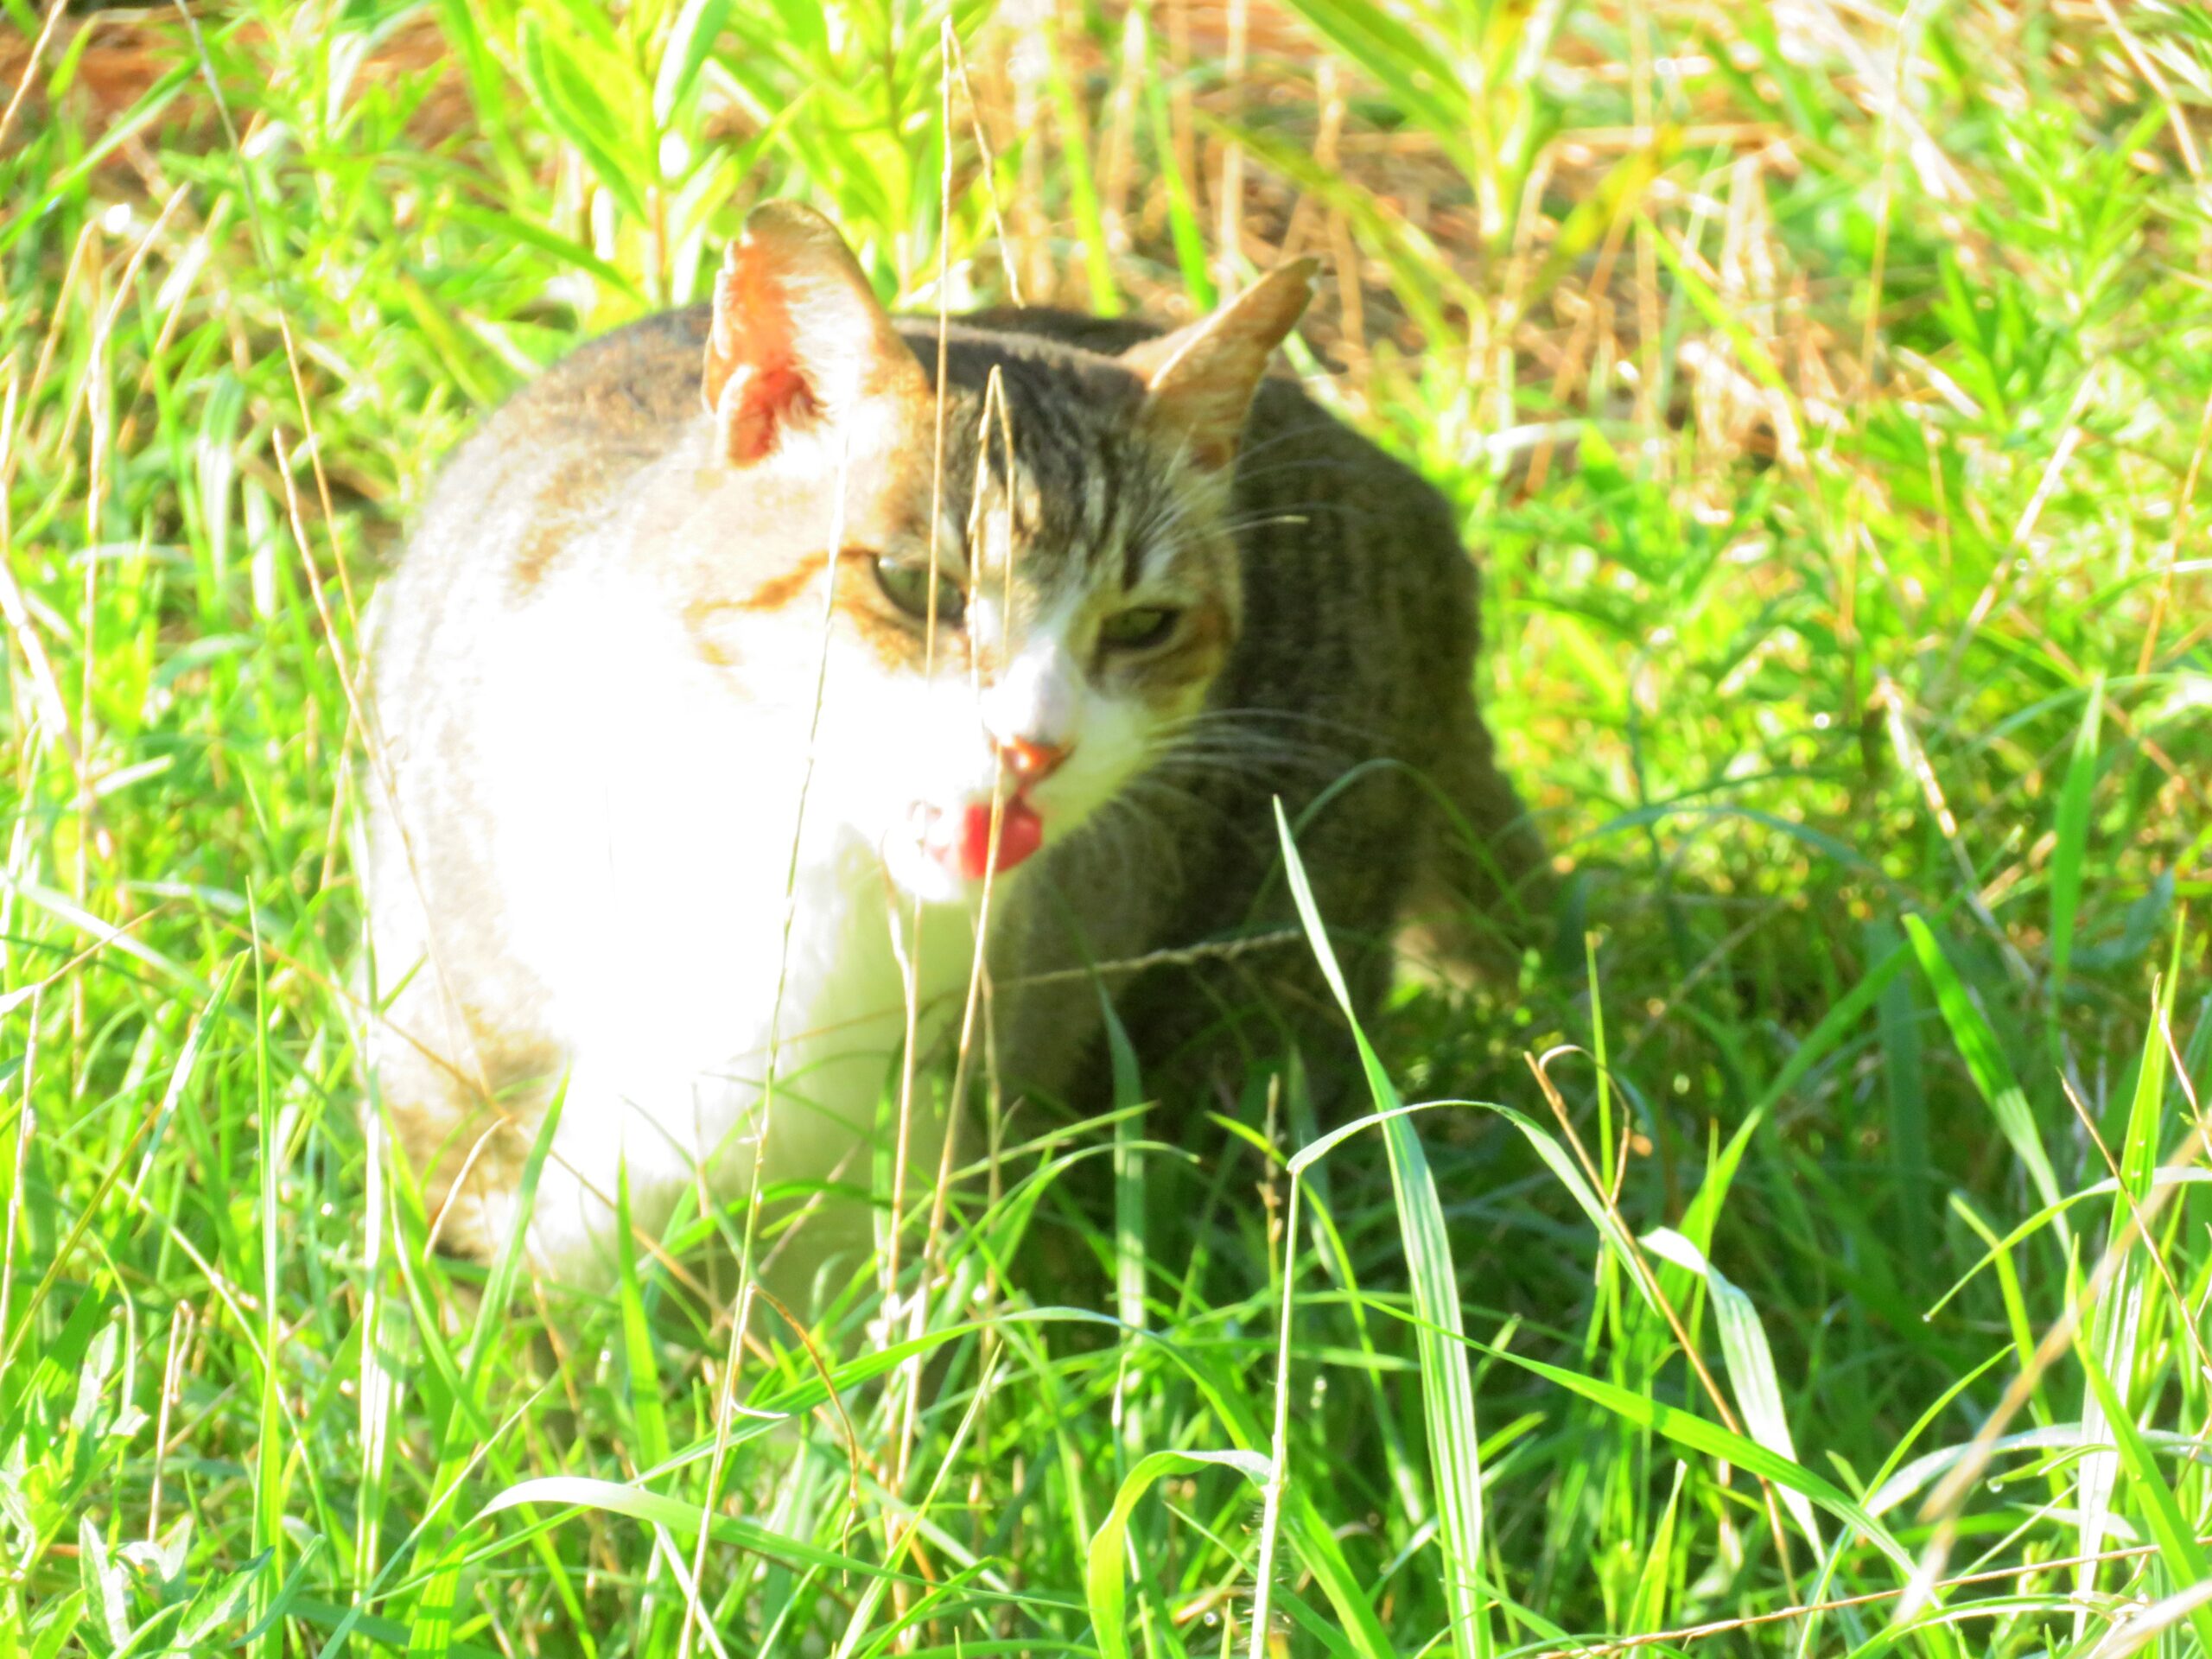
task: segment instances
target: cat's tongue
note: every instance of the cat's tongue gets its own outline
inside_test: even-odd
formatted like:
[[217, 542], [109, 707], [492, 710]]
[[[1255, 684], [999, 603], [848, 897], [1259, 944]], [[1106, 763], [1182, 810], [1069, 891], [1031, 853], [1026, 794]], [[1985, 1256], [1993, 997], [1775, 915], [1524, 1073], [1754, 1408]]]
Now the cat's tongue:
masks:
[[955, 864], [963, 880], [980, 881], [993, 865], [1001, 874], [1022, 863], [1039, 849], [1044, 839], [1041, 819], [1025, 798], [1018, 795], [1005, 798], [1001, 807], [995, 859], [991, 848], [992, 808], [988, 801], [971, 803], [958, 815], [957, 840], [941, 851], [947, 861]]

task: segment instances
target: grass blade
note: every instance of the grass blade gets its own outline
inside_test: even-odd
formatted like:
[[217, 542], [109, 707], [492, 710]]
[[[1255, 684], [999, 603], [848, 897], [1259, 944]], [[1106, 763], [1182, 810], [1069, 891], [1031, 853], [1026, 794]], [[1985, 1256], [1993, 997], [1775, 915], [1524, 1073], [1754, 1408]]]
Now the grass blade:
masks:
[[[2076, 1350], [2091, 1390], [2102, 1408], [2112, 1433], [2119, 1459], [2127, 1472], [2130, 1492], [2140, 1500], [2137, 1510], [2175, 1583], [2186, 1587], [2212, 1580], [2212, 1560], [2197, 1538], [2196, 1529], [2158, 1468], [2151, 1450], [2107, 1373], [2088, 1346], [2077, 1344]], [[2191, 1608], [2189, 1618], [2204, 1652], [2212, 1653], [2212, 1606]]]
[[1268, 1459], [1247, 1451], [1183, 1452], [1162, 1451], [1145, 1455], [1123, 1479], [1109, 1512], [1090, 1541], [1087, 1554], [1086, 1586], [1094, 1632], [1103, 1659], [1129, 1659], [1126, 1632], [1124, 1553], [1128, 1546], [1127, 1528], [1136, 1505], [1153, 1484], [1166, 1475], [1194, 1473], [1211, 1467], [1230, 1467], [1243, 1473], [1257, 1487], [1267, 1488], [1273, 1466]]
[[[1664, 1227], [1643, 1236], [1654, 1253], [1706, 1281], [1712, 1295], [1716, 1327], [1731, 1384], [1746, 1426], [1759, 1443], [1796, 1464], [1799, 1458], [1789, 1430], [1770, 1349], [1759, 1316], [1749, 1296], [1726, 1276], [1688, 1238]], [[1816, 1559], [1826, 1551], [1812, 1505], [1803, 1493], [1785, 1486], [1779, 1496], [1810, 1544]]]
[[[2164, 1033], [2171, 1024], [2172, 976], [2171, 969], [2152, 1011], [2123, 1140], [2118, 1154], [2117, 1190], [2106, 1230], [2107, 1253], [2126, 1250], [2126, 1233], [2151, 1197], [2158, 1173], [2167, 1067]], [[2081, 1408], [2085, 1441], [2102, 1441], [2107, 1428], [2107, 1393], [2120, 1400], [2119, 1414], [2126, 1413], [2142, 1333], [2156, 1280], [2148, 1254], [2158, 1248], [2155, 1239], [2145, 1238], [2142, 1249], [2127, 1252], [2093, 1317], [2089, 1341], [2104, 1387], [2092, 1376]], [[2102, 1548], [2118, 1464], [2117, 1454], [2099, 1449], [2088, 1452], [2080, 1471], [2079, 1555], [2094, 1558]], [[2093, 1559], [2078, 1569], [2080, 1589], [2085, 1598], [2094, 1592], [2098, 1570]], [[2087, 1631], [2085, 1611], [2076, 1617], [2076, 1639]]]
[[[1412, 1122], [1363, 1030], [1328, 939], [1279, 798], [1274, 812], [1287, 875], [1309, 944], [1351, 1031], [1374, 1103], [1381, 1115], [1416, 1313], [1424, 1410], [1437, 1495], [1452, 1651], [1462, 1659], [1487, 1659], [1494, 1646], [1481, 1564], [1484, 1535], [1482, 1484], [1471, 1377], [1458, 1340], [1465, 1334], [1452, 1251], [1433, 1173]], [[1296, 1249], [1295, 1230], [1287, 1234], [1286, 1250]]]
[[[1961, 1050], [1970, 1073], [2007, 1141], [2021, 1160], [2044, 1207], [2060, 1205], [2059, 1185], [2024, 1096], [1986, 1016], [1970, 998], [1965, 985], [1927, 924], [1917, 915], [1907, 914], [1903, 919], [1923, 969], [1936, 992], [1942, 1014]], [[2061, 1211], [2052, 1217], [2063, 1245], [2070, 1240], [2070, 1230]]]
[[1536, 1376], [1546, 1377], [1641, 1427], [1649, 1429], [1682, 1446], [1730, 1463], [1804, 1496], [1862, 1534], [1907, 1575], [1916, 1566], [1912, 1556], [1867, 1510], [1832, 1482], [1748, 1438], [1643, 1394], [1514, 1352], [1475, 1344]]
[[2070, 969], [2084, 871], [2092, 798], [2097, 774], [2100, 731], [2106, 687], [2101, 676], [2092, 683], [2060, 797], [2055, 826], [2056, 841], [2050, 857], [2050, 982], [2048, 994], [2055, 1021]]
[[616, 1237], [619, 1249], [619, 1278], [617, 1288], [622, 1330], [624, 1356], [638, 1433], [637, 1461], [639, 1467], [651, 1468], [666, 1463], [672, 1452], [662, 1399], [662, 1382], [641, 1289], [638, 1264], [638, 1247], [632, 1222], [628, 1169], [626, 1162], [617, 1172]]

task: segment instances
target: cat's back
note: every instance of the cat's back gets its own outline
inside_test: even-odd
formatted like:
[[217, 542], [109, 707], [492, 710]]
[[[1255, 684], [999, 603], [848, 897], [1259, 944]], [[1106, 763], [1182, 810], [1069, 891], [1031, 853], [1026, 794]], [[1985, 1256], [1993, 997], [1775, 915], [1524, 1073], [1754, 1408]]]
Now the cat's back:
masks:
[[710, 321], [705, 306], [649, 315], [588, 341], [550, 365], [487, 416], [443, 464], [411, 542], [403, 576], [429, 563], [452, 529], [466, 525], [475, 559], [490, 564], [525, 556], [512, 538], [490, 538], [480, 533], [487, 518], [523, 511], [555, 522], [604, 496], [661, 454], [700, 410], [698, 364]]
[[625, 499], [639, 474], [667, 452], [699, 414], [698, 361], [710, 320], [705, 307], [647, 316], [588, 342], [553, 364], [485, 418], [441, 467], [398, 567], [379, 591], [374, 618], [373, 690], [382, 733], [402, 749], [423, 747], [457, 715], [456, 693], [474, 687], [482, 641], [537, 598], [576, 535]]

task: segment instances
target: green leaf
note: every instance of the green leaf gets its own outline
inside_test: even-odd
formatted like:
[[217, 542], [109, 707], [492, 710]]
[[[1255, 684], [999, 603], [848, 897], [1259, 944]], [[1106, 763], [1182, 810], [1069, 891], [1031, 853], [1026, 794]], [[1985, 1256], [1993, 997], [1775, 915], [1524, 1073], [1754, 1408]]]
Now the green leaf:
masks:
[[1260, 1488], [1268, 1486], [1272, 1465], [1267, 1458], [1245, 1451], [1185, 1452], [1160, 1451], [1144, 1456], [1123, 1480], [1108, 1516], [1089, 1541], [1084, 1582], [1098, 1649], [1104, 1659], [1129, 1659], [1125, 1625], [1125, 1576], [1123, 1563], [1128, 1522], [1138, 1502], [1156, 1481], [1170, 1474], [1193, 1473], [1213, 1466], [1235, 1468]]
[[1400, 1226], [1417, 1313], [1424, 1414], [1438, 1502], [1446, 1602], [1453, 1652], [1463, 1659], [1487, 1659], [1494, 1643], [1482, 1570], [1484, 1519], [1481, 1473], [1472, 1382], [1460, 1342], [1464, 1334], [1456, 1269], [1440, 1196], [1418, 1134], [1363, 1031], [1328, 938], [1279, 797], [1274, 809], [1287, 879], [1310, 947], [1351, 1031], [1385, 1137]]
[[1915, 1560], [1882, 1524], [1855, 1500], [1824, 1478], [1748, 1438], [1643, 1394], [1500, 1348], [1477, 1344], [1483, 1351], [1567, 1388], [1635, 1425], [1656, 1432], [1676, 1444], [1730, 1463], [1808, 1497], [1857, 1530], [1908, 1575], [1914, 1572]]
[[[493, 1267], [476, 1313], [475, 1336], [446, 1412], [439, 1441], [440, 1459], [430, 1490], [449, 1498], [481, 1448], [469, 1442], [463, 1431], [483, 1417], [492, 1354], [505, 1351], [505, 1313], [527, 1260], [529, 1228], [537, 1191], [563, 1110], [567, 1086], [565, 1077], [548, 1104], [524, 1166], [507, 1236]], [[453, 1618], [460, 1572], [467, 1554], [457, 1542], [449, 1542], [436, 1554], [428, 1583], [417, 1602], [410, 1637], [410, 1657], [442, 1655], [451, 1643]]]
[[121, 1564], [111, 1560], [102, 1529], [89, 1514], [79, 1517], [78, 1534], [79, 1587], [87, 1605], [99, 1609], [105, 1641], [113, 1647], [121, 1647], [130, 1640], [126, 1571]]
[[1909, 959], [1905, 944], [1900, 941], [1889, 949], [1853, 989], [1827, 1009], [1812, 1032], [1793, 1047], [1789, 1058], [1753, 1109], [1753, 1116], [1776, 1106], [1815, 1065], [1832, 1052], [1852, 1027], [1873, 1007]]
[[1637, 225], [1705, 321], [1728, 340], [1743, 368], [1755, 379], [1783, 399], [1801, 433], [1804, 429], [1803, 415], [1794, 392], [1768, 353], [1731, 307], [1702, 278], [1661, 227], [1639, 213]]
[[[1749, 1296], [1719, 1270], [1691, 1241], [1670, 1229], [1662, 1228], [1644, 1236], [1644, 1242], [1656, 1254], [1706, 1281], [1712, 1296], [1715, 1324], [1732, 1391], [1745, 1424], [1760, 1444], [1795, 1463], [1799, 1459], [1788, 1424], [1777, 1376], [1763, 1325]], [[1816, 1559], [1826, 1552], [1812, 1506], [1803, 1494], [1784, 1487], [1780, 1498], [1808, 1540]]]
[[[1986, 1017], [1974, 1001], [1933, 932], [1918, 915], [1908, 914], [1902, 918], [1923, 969], [1936, 995], [1940, 1010], [1979, 1089], [2006, 1139], [2024, 1166], [2042, 1202], [2048, 1208], [2060, 1205], [2059, 1186], [2024, 1096]], [[2071, 1237], [2063, 1214], [2053, 1217], [2063, 1244]]]
[[1625, 1630], [1633, 1636], [1655, 1632], [1663, 1628], [1675, 1573], [1675, 1545], [1678, 1510], [1688, 1466], [1677, 1461], [1667, 1503], [1660, 1516], [1630, 1599]]
[[[296, 1602], [309, 1573], [324, 1550], [324, 1540], [319, 1535], [310, 1540], [283, 1584], [253, 1625], [231, 1646], [239, 1649], [273, 1631]], [[267, 1557], [256, 1564], [255, 1571], [265, 1570]]]
[[600, 181], [634, 220], [647, 217], [634, 181], [640, 169], [615, 147], [626, 127], [595, 86], [593, 78], [579, 70], [564, 48], [531, 11], [520, 18], [518, 44], [524, 77], [546, 123], [582, 155]]
[[[2163, 1036], [2171, 1021], [2172, 992], [2181, 946], [2177, 937], [2175, 957], [2147, 1024], [2127, 1124], [2117, 1157], [2117, 1196], [2107, 1223], [2107, 1252], [2126, 1249], [2129, 1236], [2157, 1182], [2168, 1059]], [[2100, 1370], [2126, 1413], [2151, 1301], [2158, 1287], [2148, 1256], [2158, 1242], [2146, 1237], [2122, 1259], [2094, 1311], [2089, 1340]], [[2117, 1471], [2115, 1454], [2098, 1449], [2084, 1459], [2080, 1473], [2078, 1555], [2094, 1558], [2103, 1548], [2107, 1513]], [[2092, 1380], [2081, 1408], [2085, 1440], [2100, 1442], [2106, 1433], [2106, 1392]], [[2092, 1558], [2077, 1569], [2083, 1595], [2094, 1593], [2098, 1565]]]
[[406, 1659], [440, 1659], [453, 1645], [454, 1616], [462, 1551], [452, 1548], [436, 1565], [416, 1602], [407, 1634]]
[[[2131, 1492], [2141, 1500], [2138, 1509], [2171, 1575], [2178, 1585], [2190, 1586], [2212, 1580], [2212, 1563], [2197, 1538], [2195, 1528], [2157, 1465], [2150, 1448], [2101, 1364], [2086, 1345], [2076, 1344], [2076, 1351], [2091, 1389], [2104, 1413], [2129, 1479]], [[2212, 1606], [2193, 1608], [2190, 1617], [2203, 1652], [2212, 1653]]]
[[639, 1282], [637, 1245], [632, 1216], [628, 1166], [626, 1160], [617, 1169], [617, 1210], [615, 1227], [619, 1264], [618, 1296], [631, 1403], [638, 1433], [637, 1464], [650, 1468], [665, 1463], [672, 1453], [662, 1397], [662, 1384]]
[[[562, 264], [586, 272], [618, 292], [627, 301], [642, 308], [647, 302], [645, 296], [632, 276], [597, 256], [588, 246], [561, 235], [518, 212], [476, 208], [462, 201], [446, 207], [446, 217], [493, 234], [499, 241], [518, 243], [537, 249]], [[420, 284], [403, 283], [400, 292], [411, 302]], [[425, 302], [434, 303], [425, 293]]]
[[2077, 732], [2056, 813], [2055, 842], [2050, 860], [2050, 982], [2048, 994], [2056, 1016], [2071, 963], [2076, 919], [2085, 866], [2088, 831], [2097, 770], [2100, 729], [2106, 685], [2101, 675], [2092, 682], [2081, 726]]
[[691, 87], [721, 32], [730, 10], [730, 0], [685, 0], [664, 44], [653, 91], [652, 107], [656, 124], [665, 130]]
[[[584, 1477], [536, 1477], [513, 1484], [498, 1494], [478, 1514], [479, 1521], [527, 1503], [594, 1510], [624, 1516], [665, 1529], [682, 1540], [696, 1539], [702, 1522], [701, 1505], [632, 1485]], [[703, 1517], [711, 1540], [747, 1549], [774, 1560], [928, 1588], [929, 1580], [894, 1572], [861, 1558], [821, 1548], [740, 1517], [714, 1512]], [[1030, 1598], [1003, 1598], [1023, 1602]]]
[[1451, 60], [1406, 18], [1408, 13], [1366, 0], [1290, 0], [1291, 9], [1384, 89], [1393, 108], [1441, 143], [1464, 173], [1478, 172], [1478, 164], [1466, 138], [1475, 118], [1463, 86], [1462, 67]]

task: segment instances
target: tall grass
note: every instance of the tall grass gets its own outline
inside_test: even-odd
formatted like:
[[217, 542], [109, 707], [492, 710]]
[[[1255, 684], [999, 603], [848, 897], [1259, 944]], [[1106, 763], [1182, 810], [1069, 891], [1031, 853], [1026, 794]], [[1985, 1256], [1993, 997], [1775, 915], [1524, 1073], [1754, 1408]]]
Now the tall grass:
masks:
[[[2212, 420], [2212, 29], [2179, 4], [1709, 7], [1665, 0], [1154, 0], [1137, 5], [344, 0], [82, 16], [8, 0], [0, 60], [0, 605], [8, 662], [0, 1006], [0, 1651], [506, 1654], [2190, 1654], [2209, 1647], [2204, 1089], [2212, 1072], [2212, 645], [2199, 493]], [[1295, 353], [1310, 385], [1451, 490], [1487, 570], [1486, 707], [1562, 861], [1557, 947], [1476, 993], [1408, 986], [1372, 1032], [1374, 1121], [1322, 1124], [1294, 1070], [1253, 1085], [1202, 1143], [1130, 1073], [1103, 1122], [1018, 1114], [930, 1252], [925, 1327], [886, 1332], [874, 1281], [856, 1279], [812, 1348], [765, 1326], [735, 1366], [711, 1217], [629, 1260], [604, 1302], [427, 1255], [420, 1197], [365, 1138], [349, 832], [368, 765], [352, 741], [359, 613], [438, 461], [480, 412], [582, 336], [698, 295], [747, 202], [798, 194], [835, 213], [885, 294], [919, 310], [1020, 296], [1177, 316], [1279, 257], [1319, 253], [1334, 280]]]

